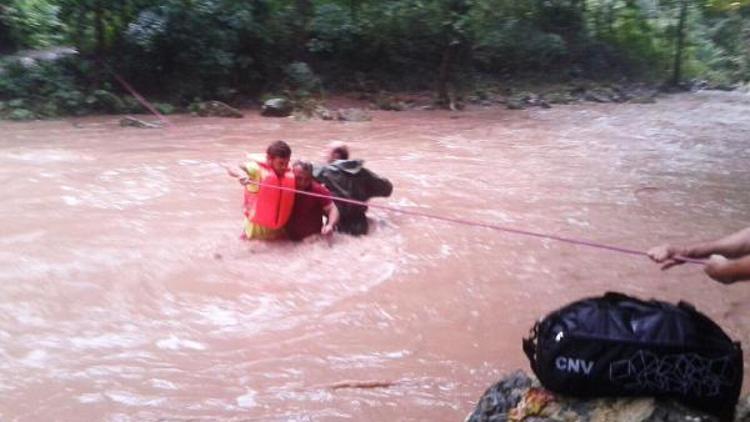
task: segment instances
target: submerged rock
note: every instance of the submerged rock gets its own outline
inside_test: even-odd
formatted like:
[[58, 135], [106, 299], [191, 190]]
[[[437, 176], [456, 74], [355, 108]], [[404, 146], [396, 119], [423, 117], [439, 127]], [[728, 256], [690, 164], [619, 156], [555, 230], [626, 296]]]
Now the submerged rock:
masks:
[[201, 117], [219, 117], [242, 118], [243, 114], [238, 110], [220, 101], [209, 101], [205, 102], [195, 103], [190, 106], [191, 111]]
[[324, 106], [320, 106], [320, 105], [314, 108], [313, 115], [314, 115], [323, 120], [333, 120], [336, 118], [335, 113], [326, 107]]
[[356, 122], [367, 121], [372, 121], [372, 115], [365, 110], [356, 108], [351, 108], [349, 109], [342, 109], [338, 110], [337, 115], [337, 120], [342, 121], [352, 121]]
[[152, 121], [150, 122], [138, 119], [131, 116], [126, 116], [121, 119], [119, 123], [122, 127], [152, 128], [159, 128], [163, 126], [163, 123], [159, 121]]
[[[466, 418], [466, 422], [515, 422], [519, 421], [534, 422], [564, 422], [585, 421], [596, 422], [619, 421], [677, 422], [679, 421], [708, 422], [720, 421], [717, 417], [690, 409], [674, 401], [650, 398], [616, 398], [582, 399], [562, 396], [545, 390], [538, 381], [520, 370], [505, 377], [485, 391], [471, 414]], [[745, 397], [738, 406], [735, 420], [739, 422], [750, 422], [750, 397]]]
[[651, 104], [656, 102], [656, 100], [654, 96], [649, 96], [646, 95], [642, 96], [637, 96], [630, 99], [629, 102], [637, 104]]
[[375, 97], [374, 102], [375, 107], [381, 110], [390, 111], [403, 111], [408, 109], [409, 105], [405, 101], [401, 100], [398, 96], [386, 94], [381, 94]]
[[536, 94], [532, 93], [522, 93], [506, 99], [505, 102], [507, 109], [518, 110], [524, 109], [527, 107], [534, 107], [551, 108], [551, 105], [542, 97]]
[[261, 110], [261, 115], [268, 117], [286, 117], [290, 116], [294, 109], [293, 104], [288, 100], [284, 98], [280, 97], [277, 97], [266, 100], [263, 104]]
[[575, 102], [576, 98], [570, 94], [566, 92], [548, 92], [543, 96], [546, 101], [551, 104], [567, 104]]

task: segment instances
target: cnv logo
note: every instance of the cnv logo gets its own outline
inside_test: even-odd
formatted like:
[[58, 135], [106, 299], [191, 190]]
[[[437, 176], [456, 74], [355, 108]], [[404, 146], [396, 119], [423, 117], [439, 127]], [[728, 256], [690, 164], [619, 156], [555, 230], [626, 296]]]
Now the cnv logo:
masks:
[[588, 375], [590, 375], [593, 368], [594, 362], [592, 361], [587, 361], [582, 359], [566, 357], [562, 356], [558, 356], [555, 360], [555, 365], [558, 370], [565, 372]]

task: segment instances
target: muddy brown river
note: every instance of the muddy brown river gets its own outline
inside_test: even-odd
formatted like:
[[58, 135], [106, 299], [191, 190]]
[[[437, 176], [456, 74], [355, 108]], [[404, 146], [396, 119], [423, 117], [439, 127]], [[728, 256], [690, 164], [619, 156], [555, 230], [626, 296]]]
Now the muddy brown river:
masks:
[[[115, 116], [28, 123], [0, 123], [0, 419], [12, 421], [73, 420], [133, 421], [152, 420], [462, 420], [485, 389], [507, 371], [529, 368], [520, 343], [535, 319], [572, 300], [613, 290], [671, 301], [687, 300], [721, 324], [729, 334], [750, 348], [750, 283], [725, 286], [710, 281], [696, 266], [687, 265], [664, 272], [644, 258], [372, 209], [374, 233], [358, 239], [337, 234], [331, 242], [261, 244], [241, 241], [241, 189], [219, 165], [240, 160], [246, 152], [262, 152], [273, 139], [288, 140], [296, 157], [318, 159], [329, 140], [349, 141], [354, 156], [365, 159], [369, 168], [394, 181], [394, 196], [374, 203], [643, 249], [664, 241], [680, 242], [716, 237], [750, 225], [750, 94], [707, 92], [664, 97], [657, 104], [577, 105], [522, 111], [480, 107], [459, 113], [436, 111], [375, 112], [372, 122], [300, 122], [251, 116], [241, 119], [173, 117], [174, 129], [121, 128]], [[346, 382], [376, 382], [376, 388], [347, 388]]]

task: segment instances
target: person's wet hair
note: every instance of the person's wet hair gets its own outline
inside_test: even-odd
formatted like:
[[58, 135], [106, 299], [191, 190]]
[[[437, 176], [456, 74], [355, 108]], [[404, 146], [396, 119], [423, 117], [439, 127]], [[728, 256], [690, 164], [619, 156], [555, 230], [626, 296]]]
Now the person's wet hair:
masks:
[[309, 173], [312, 173], [312, 163], [308, 161], [304, 160], [296, 160], [292, 166], [293, 167], [300, 167], [305, 171]]
[[285, 142], [280, 140], [274, 142], [267, 148], [266, 152], [268, 156], [272, 157], [285, 158], [287, 159], [291, 157], [291, 149], [289, 145]]
[[343, 144], [339, 145], [337, 145], [331, 150], [332, 154], [338, 157], [338, 159], [343, 160], [348, 160], [349, 158], [349, 151], [347, 146]]
[[313, 165], [311, 162], [303, 160], [297, 160], [293, 163], [293, 167], [299, 167], [304, 171], [310, 174], [312, 174], [313, 170]]

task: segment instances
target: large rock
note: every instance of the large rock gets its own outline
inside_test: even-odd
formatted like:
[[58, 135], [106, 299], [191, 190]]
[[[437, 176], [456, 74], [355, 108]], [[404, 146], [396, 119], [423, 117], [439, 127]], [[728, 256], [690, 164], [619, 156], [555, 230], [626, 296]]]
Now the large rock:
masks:
[[242, 118], [243, 114], [238, 110], [220, 101], [208, 101], [206, 102], [195, 103], [191, 105], [190, 109], [199, 116], [204, 117], [219, 117]]
[[[537, 380], [528, 376], [523, 371], [518, 371], [500, 380], [486, 391], [479, 400], [473, 412], [466, 418], [466, 422], [570, 422], [579, 421], [600, 422], [617, 421], [676, 422], [680, 421], [707, 422], [719, 421], [717, 417], [689, 409], [673, 401], [649, 398], [607, 398], [586, 400], [560, 396], [544, 389]], [[737, 408], [736, 422], [750, 422], [750, 396], [741, 401]]]
[[337, 115], [337, 120], [342, 121], [356, 121], [354, 122], [368, 121], [372, 120], [372, 115], [365, 110], [356, 108], [350, 108], [348, 109], [342, 109], [338, 110]]
[[275, 97], [267, 100], [263, 103], [261, 111], [261, 115], [268, 117], [286, 117], [290, 115], [294, 109], [293, 104], [289, 100], [279, 97]]
[[401, 100], [398, 96], [386, 94], [380, 94], [375, 97], [374, 102], [375, 107], [381, 110], [390, 111], [403, 111], [408, 109], [409, 105], [405, 101]]
[[517, 110], [524, 109], [528, 106], [530, 107], [534, 107], [551, 108], [550, 104], [543, 98], [536, 94], [527, 92], [523, 92], [516, 95], [506, 99], [505, 104], [508, 109]]
[[159, 128], [163, 126], [163, 123], [159, 121], [152, 121], [150, 122], [138, 119], [131, 116], [124, 116], [120, 121], [120, 126], [125, 127], [150, 128]]
[[334, 112], [327, 108], [327, 107], [319, 105], [314, 108], [313, 115], [314, 115], [323, 120], [334, 120], [336, 116]]
[[567, 92], [559, 91], [555, 91], [553, 92], [549, 92], [544, 94], [544, 99], [550, 104], [569, 104], [575, 102], [576, 98]]

